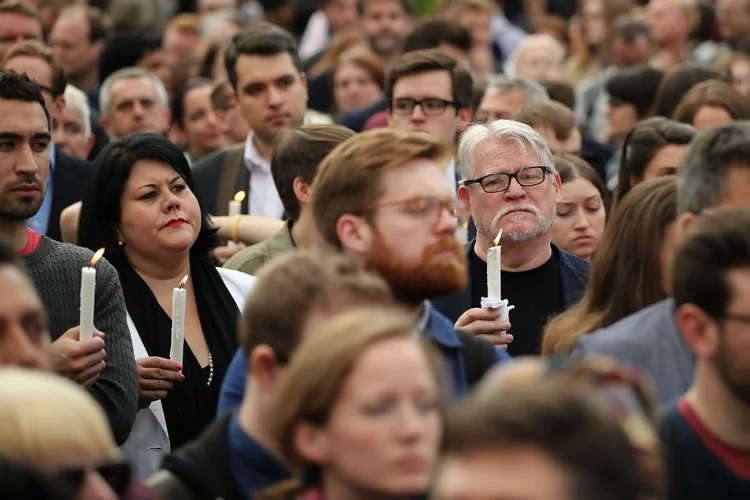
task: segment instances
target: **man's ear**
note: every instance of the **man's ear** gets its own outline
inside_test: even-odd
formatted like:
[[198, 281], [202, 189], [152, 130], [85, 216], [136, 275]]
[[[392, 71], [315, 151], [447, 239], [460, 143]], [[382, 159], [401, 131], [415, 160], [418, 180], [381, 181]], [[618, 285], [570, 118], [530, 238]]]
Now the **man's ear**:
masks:
[[562, 199], [562, 185], [559, 173], [553, 173], [553, 183], [555, 190], [555, 200], [557, 204], [561, 203]]
[[459, 200], [463, 203], [469, 212], [471, 212], [471, 200], [469, 194], [469, 187], [461, 184], [458, 188], [457, 192]]
[[473, 118], [473, 109], [466, 107], [468, 108], [459, 108], [457, 116], [457, 132], [460, 136], [470, 124]]
[[88, 138], [87, 145], [85, 151], [86, 159], [90, 154], [90, 153], [94, 146], [96, 141], [96, 139], [93, 133], [91, 133]]
[[687, 303], [682, 305], [675, 311], [675, 322], [682, 336], [686, 343], [697, 358], [712, 358], [718, 350], [720, 333], [718, 324], [708, 314], [695, 304]]
[[57, 117], [61, 117], [66, 105], [65, 99], [63, 95], [61, 95], [54, 99], [54, 105]]
[[109, 121], [107, 117], [101, 114], [100, 119], [100, 124], [104, 130], [108, 137], [112, 138], [112, 129], [111, 129]]
[[293, 184], [293, 189], [294, 193], [300, 204], [305, 205], [309, 204], [310, 200], [310, 184], [306, 181], [300, 176], [299, 176], [294, 179]]
[[253, 348], [248, 358], [249, 372], [263, 390], [272, 391], [278, 380], [278, 370], [280, 365], [272, 348], [268, 345], [262, 344]]
[[336, 226], [337, 235], [344, 249], [349, 251], [359, 256], [363, 256], [367, 254], [370, 248], [373, 236], [372, 229], [366, 221], [361, 217], [350, 214], [344, 214], [338, 220]]

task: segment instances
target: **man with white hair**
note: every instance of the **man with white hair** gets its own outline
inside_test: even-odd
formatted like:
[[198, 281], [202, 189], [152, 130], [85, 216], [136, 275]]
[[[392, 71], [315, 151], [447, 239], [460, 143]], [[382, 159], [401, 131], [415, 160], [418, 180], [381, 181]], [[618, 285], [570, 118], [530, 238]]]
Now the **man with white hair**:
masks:
[[476, 120], [483, 123], [489, 123], [499, 119], [511, 119], [519, 109], [527, 103], [550, 100], [548, 93], [544, 87], [535, 81], [521, 76], [510, 77], [506, 75], [495, 75], [489, 79], [476, 114]]
[[[479, 308], [482, 297], [487, 297], [487, 254], [502, 230], [502, 297], [515, 307], [510, 314], [512, 341], [507, 350], [514, 356], [540, 354], [542, 329], [549, 318], [575, 304], [583, 294], [588, 278], [589, 263], [561, 250], [551, 242], [551, 228], [562, 193], [561, 182], [544, 139], [528, 125], [508, 120], [498, 120], [488, 125], [478, 124], [470, 126], [461, 137], [458, 149], [458, 161], [463, 179], [457, 194], [470, 210], [477, 229], [477, 238], [467, 245], [469, 284], [460, 294], [434, 301], [435, 308], [455, 321], [457, 329], [480, 320], [495, 320], [499, 315], [499, 310]], [[473, 331], [473, 333], [496, 334], [501, 332]]]
[[86, 160], [93, 146], [95, 141], [90, 122], [90, 109], [86, 93], [68, 83], [63, 94], [65, 106], [63, 110], [57, 132], [55, 136], [56, 146], [70, 155]]
[[109, 136], [114, 139], [120, 138], [136, 133], [145, 133], [166, 134], [170, 123], [171, 115], [167, 93], [163, 84], [156, 75], [146, 70], [135, 67], [128, 67], [116, 71], [107, 77], [101, 87], [99, 97], [99, 108], [101, 115], [101, 124]]

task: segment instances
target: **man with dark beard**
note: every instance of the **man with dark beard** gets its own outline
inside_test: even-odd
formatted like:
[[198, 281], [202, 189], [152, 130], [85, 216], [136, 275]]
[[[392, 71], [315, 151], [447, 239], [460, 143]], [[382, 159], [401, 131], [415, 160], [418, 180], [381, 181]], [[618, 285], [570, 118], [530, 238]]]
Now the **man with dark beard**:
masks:
[[683, 500], [711, 498], [733, 499], [750, 498], [750, 358], [750, 210], [746, 208], [725, 208], [712, 211], [696, 219], [686, 232], [675, 256], [673, 278], [675, 321], [685, 342], [696, 357], [695, 377], [691, 389], [668, 411], [660, 429], [669, 467], [669, 498]]
[[81, 339], [79, 324], [81, 269], [90, 265], [94, 253], [87, 249], [54, 241], [29, 228], [29, 219], [38, 212], [43, 201], [50, 167], [51, 120], [41, 89], [28, 76], [5, 68], [0, 74], [0, 235], [9, 239], [22, 259], [46, 309], [51, 343], [49, 347], [50, 360], [54, 371], [86, 387], [107, 415], [117, 442], [122, 444], [130, 433], [137, 411], [138, 378], [121, 287], [116, 270], [103, 259], [96, 264], [96, 298], [94, 308], [94, 336], [89, 339]]
[[432, 307], [428, 299], [456, 292], [464, 288], [467, 282], [465, 255], [455, 236], [457, 221], [454, 214], [463, 213], [439, 164], [447, 163], [448, 153], [443, 145], [431, 135], [389, 129], [378, 129], [355, 136], [334, 149], [320, 165], [312, 187], [312, 211], [321, 235], [327, 243], [353, 256], [364, 267], [381, 275], [387, 282], [398, 301], [419, 315], [418, 333], [437, 346], [451, 371], [457, 394], [462, 395], [496, 360], [506, 358], [506, 353], [463, 331], [457, 332], [449, 320]]

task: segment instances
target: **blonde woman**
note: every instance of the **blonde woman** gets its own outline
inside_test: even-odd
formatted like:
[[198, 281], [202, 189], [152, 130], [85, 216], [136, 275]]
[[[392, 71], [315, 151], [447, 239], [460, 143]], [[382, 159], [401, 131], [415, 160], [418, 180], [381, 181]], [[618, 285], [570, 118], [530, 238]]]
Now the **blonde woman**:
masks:
[[14, 368], [0, 369], [0, 454], [5, 460], [41, 470], [52, 478], [52, 482], [79, 500], [89, 499], [106, 500], [122, 498], [154, 498], [134, 493], [129, 466], [120, 462], [120, 455], [105, 415], [95, 400], [83, 389], [71, 381], [51, 374]]
[[[437, 360], [415, 334], [415, 318], [410, 314], [393, 309], [366, 309], [352, 311], [323, 325], [301, 345], [283, 377], [274, 412], [273, 434], [284, 460], [311, 482], [300, 498], [308, 500], [353, 500], [369, 498], [406, 498], [427, 493], [443, 429], [443, 416]], [[288, 498], [294, 491], [281, 486], [256, 498]]]

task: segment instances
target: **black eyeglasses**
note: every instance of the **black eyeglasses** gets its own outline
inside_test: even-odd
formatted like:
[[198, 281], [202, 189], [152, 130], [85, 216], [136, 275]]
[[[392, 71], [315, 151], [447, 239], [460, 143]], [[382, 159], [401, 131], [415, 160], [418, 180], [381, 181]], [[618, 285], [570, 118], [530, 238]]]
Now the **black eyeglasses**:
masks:
[[438, 116], [443, 114], [448, 106], [452, 106], [458, 110], [459, 105], [454, 101], [450, 101], [439, 98], [427, 98], [419, 100], [411, 98], [397, 98], [390, 101], [391, 112], [396, 115], [403, 116], [410, 116], [413, 112], [414, 108], [418, 105], [426, 116]]
[[76, 495], [82, 487], [85, 481], [86, 474], [89, 470], [98, 473], [110, 487], [117, 496], [121, 497], [128, 491], [132, 477], [132, 472], [130, 466], [126, 463], [118, 463], [120, 462], [91, 467], [71, 468], [60, 470], [52, 476], [51, 481], [54, 485], [62, 491], [72, 495]]
[[510, 188], [511, 179], [515, 178], [519, 185], [523, 187], [531, 187], [543, 183], [550, 168], [543, 166], [528, 166], [514, 173], [497, 173], [491, 174], [475, 179], [462, 181], [463, 186], [468, 186], [472, 184], [480, 184], [484, 192], [489, 193], [497, 193], [506, 191]]

